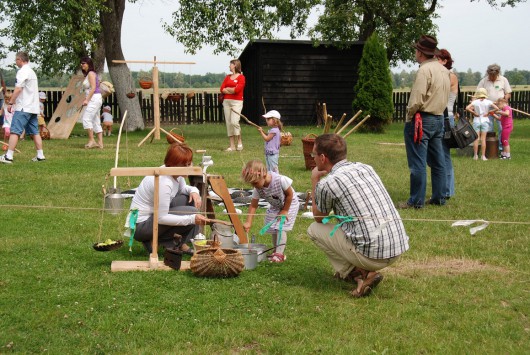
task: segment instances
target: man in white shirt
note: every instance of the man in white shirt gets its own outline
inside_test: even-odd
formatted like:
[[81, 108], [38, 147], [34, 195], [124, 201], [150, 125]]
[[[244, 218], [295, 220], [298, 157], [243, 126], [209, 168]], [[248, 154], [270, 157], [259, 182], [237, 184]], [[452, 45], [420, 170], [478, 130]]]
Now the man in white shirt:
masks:
[[40, 112], [38, 82], [37, 76], [29, 65], [29, 55], [25, 52], [21, 51], [16, 54], [16, 65], [20, 68], [17, 73], [15, 87], [7, 108], [10, 112], [14, 112], [11, 128], [11, 134], [9, 140], [9, 147], [6, 154], [0, 156], [0, 163], [12, 164], [13, 160], [13, 154], [18, 142], [20, 136], [24, 131], [33, 138], [37, 154], [32, 160], [34, 162], [40, 162], [45, 161], [42, 146], [42, 140], [39, 133], [38, 124], [38, 115]]

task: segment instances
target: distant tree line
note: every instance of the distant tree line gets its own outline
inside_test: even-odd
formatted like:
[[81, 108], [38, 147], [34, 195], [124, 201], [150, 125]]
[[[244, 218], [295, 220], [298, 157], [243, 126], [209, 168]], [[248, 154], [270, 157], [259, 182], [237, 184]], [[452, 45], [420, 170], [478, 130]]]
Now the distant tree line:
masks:
[[[410, 88], [414, 81], [416, 74], [415, 70], [408, 72], [403, 69], [400, 73], [394, 72], [392, 73], [393, 89]], [[530, 71], [514, 69], [505, 71], [501, 74], [506, 77], [511, 85], [530, 85]], [[486, 73], [474, 72], [470, 69], [465, 72], [458, 72], [457, 70], [453, 70], [457, 75], [461, 86], [476, 86], [482, 78], [486, 76]]]
[[[222, 82], [225, 77], [226, 73], [207, 73], [204, 75], [193, 75], [185, 74], [180, 72], [176, 73], [159, 72], [159, 88], [211, 88], [220, 87]], [[47, 76], [37, 73], [40, 87], [66, 87], [71, 79], [70, 75], [64, 74], [57, 76]], [[1, 69], [7, 86], [14, 86], [16, 73], [16, 69]], [[151, 72], [140, 71], [138, 72], [132, 72], [132, 76], [135, 83], [136, 88], [140, 88], [139, 83], [139, 79], [144, 78], [152, 78]], [[107, 72], [102, 75], [102, 80], [110, 80], [110, 76]]]
[[[159, 88], [214, 88], [220, 86], [226, 74], [224, 73], [207, 73], [204, 75], [193, 75], [185, 74], [180, 72], [176, 73], [164, 72], [159, 71]], [[393, 89], [407, 88], [411, 87], [415, 79], [416, 71], [412, 70], [409, 72], [403, 70], [400, 72], [391, 72]], [[503, 74], [508, 80], [511, 85], [530, 85], [530, 70], [523, 70], [514, 69], [512, 70], [506, 70]], [[70, 75], [65, 74], [58, 76], [45, 76], [41, 74], [39, 76], [39, 86], [44, 87], [66, 87], [71, 79]], [[474, 73], [470, 68], [465, 72], [453, 71], [458, 75], [460, 86], [475, 86], [486, 74], [475, 71]], [[2, 69], [5, 81], [7, 86], [14, 86], [16, 73], [16, 69]], [[144, 78], [152, 78], [151, 72], [142, 71], [132, 72], [132, 76], [135, 83], [136, 88], [140, 88], [139, 83], [139, 79]], [[109, 73], [103, 73], [103, 80], [110, 80]]]

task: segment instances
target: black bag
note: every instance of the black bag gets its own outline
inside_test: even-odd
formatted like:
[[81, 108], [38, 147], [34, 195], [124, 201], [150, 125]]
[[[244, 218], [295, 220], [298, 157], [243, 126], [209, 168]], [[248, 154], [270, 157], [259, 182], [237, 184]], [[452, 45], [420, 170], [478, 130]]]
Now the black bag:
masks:
[[455, 127], [451, 128], [448, 117], [444, 122], [445, 126], [444, 143], [450, 148], [458, 148], [462, 149], [472, 143], [478, 138], [477, 134], [470, 123], [469, 123], [465, 117], [461, 116], [455, 123]]

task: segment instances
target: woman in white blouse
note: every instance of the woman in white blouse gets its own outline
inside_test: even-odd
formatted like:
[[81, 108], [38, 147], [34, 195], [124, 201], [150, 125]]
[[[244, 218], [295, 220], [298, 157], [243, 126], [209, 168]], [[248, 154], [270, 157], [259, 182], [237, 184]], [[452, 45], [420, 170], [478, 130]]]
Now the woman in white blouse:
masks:
[[[172, 249], [178, 246], [184, 253], [193, 254], [187, 243], [198, 233], [199, 225], [204, 225], [207, 221], [206, 217], [198, 213], [202, 203], [199, 190], [186, 184], [185, 177], [179, 176], [159, 176], [159, 199], [158, 234], [159, 245]], [[146, 176], [139, 185], [131, 204], [131, 210], [138, 208], [138, 214], [134, 239], [143, 243], [145, 248], [151, 253], [153, 222], [154, 184], [154, 176]], [[167, 151], [163, 166], [170, 167], [186, 167], [192, 165], [193, 151], [185, 144], [173, 143]], [[180, 241], [174, 238], [175, 233], [183, 237]]]

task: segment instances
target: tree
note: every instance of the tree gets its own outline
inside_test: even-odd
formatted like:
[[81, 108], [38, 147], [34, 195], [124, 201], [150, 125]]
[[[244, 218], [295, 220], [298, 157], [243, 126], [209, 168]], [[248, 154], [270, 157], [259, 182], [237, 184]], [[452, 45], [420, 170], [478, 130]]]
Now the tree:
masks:
[[79, 58], [89, 55], [94, 59], [96, 70], [101, 75], [106, 58], [110, 76], [116, 90], [116, 95], [121, 111], [129, 111], [125, 127], [129, 131], [145, 128], [138, 100], [129, 100], [125, 95], [135, 89], [129, 69], [126, 64], [116, 64], [111, 60], [124, 60], [121, 45], [121, 27], [126, 0], [48, 0], [36, 1], [14, 0], [0, 1], [0, 13], [5, 15], [7, 26], [0, 30], [0, 37], [12, 39], [12, 43], [4, 47], [0, 54], [4, 58], [7, 51], [15, 52], [23, 49], [29, 52], [31, 61], [38, 65], [41, 73], [51, 75], [66, 72], [72, 74], [79, 69]]
[[[326, 41], [340, 47], [347, 47], [352, 41], [367, 40], [373, 32], [377, 32], [387, 51], [387, 56], [391, 64], [401, 61], [414, 60], [414, 50], [409, 46], [425, 33], [434, 35], [436, 28], [432, 20], [437, 17], [436, 11], [439, 6], [438, 0], [278, 0], [274, 2], [247, 0], [195, 0], [181, 2], [177, 11], [173, 13], [172, 23], [164, 25], [165, 30], [186, 47], [189, 53], [194, 53], [205, 45], [213, 45], [216, 53], [225, 52], [235, 55], [238, 47], [249, 40], [260, 39], [270, 39], [274, 37], [274, 32], [283, 27], [291, 28], [290, 37], [295, 38], [307, 32], [316, 43]], [[490, 6], [512, 6], [527, 0], [510, 0], [506, 1], [486, 0]], [[308, 28], [307, 20], [312, 10], [321, 9], [317, 24], [312, 28]]]
[[358, 70], [359, 77], [354, 90], [353, 113], [363, 109], [363, 114], [369, 114], [370, 118], [361, 127], [362, 131], [383, 132], [385, 126], [391, 123], [394, 109], [392, 94], [392, 79], [388, 61], [385, 49], [380, 42], [377, 33], [373, 33], [365, 43], [361, 59]]

